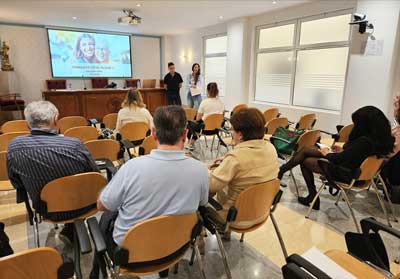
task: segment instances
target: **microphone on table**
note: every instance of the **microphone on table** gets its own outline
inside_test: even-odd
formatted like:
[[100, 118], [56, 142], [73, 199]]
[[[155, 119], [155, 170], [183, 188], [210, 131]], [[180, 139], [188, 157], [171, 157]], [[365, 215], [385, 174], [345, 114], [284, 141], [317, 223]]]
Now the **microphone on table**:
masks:
[[84, 75], [82, 75], [82, 79], [84, 87], [84, 88], [82, 89], [87, 90], [86, 83], [85, 85]]

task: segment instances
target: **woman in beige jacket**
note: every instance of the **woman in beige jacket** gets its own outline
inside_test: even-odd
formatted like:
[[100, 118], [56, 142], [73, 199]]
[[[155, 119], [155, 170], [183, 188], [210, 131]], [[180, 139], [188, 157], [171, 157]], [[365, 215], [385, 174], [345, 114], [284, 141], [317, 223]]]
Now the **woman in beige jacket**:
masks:
[[[279, 169], [277, 153], [273, 145], [268, 141], [264, 140], [265, 128], [265, 121], [262, 113], [257, 108], [247, 108], [235, 113], [230, 119], [233, 129], [233, 138], [236, 144], [233, 151], [228, 152], [222, 159], [217, 159], [216, 163], [220, 162], [219, 166], [209, 171], [209, 188], [210, 194], [216, 193], [218, 202], [222, 204], [224, 209], [218, 212], [220, 216], [225, 220], [227, 212], [232, 205], [234, 205], [237, 198], [242, 191], [251, 186], [277, 178]], [[264, 221], [268, 214], [259, 220], [255, 220], [254, 224], [234, 224], [240, 226], [247, 227]]]

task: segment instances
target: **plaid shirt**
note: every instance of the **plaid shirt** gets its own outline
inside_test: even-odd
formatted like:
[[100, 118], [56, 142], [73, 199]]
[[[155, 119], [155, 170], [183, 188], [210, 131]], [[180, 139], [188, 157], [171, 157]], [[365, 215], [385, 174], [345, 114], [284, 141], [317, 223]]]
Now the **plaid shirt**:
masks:
[[[59, 136], [54, 132], [37, 129], [33, 129], [30, 135], [18, 137], [11, 142], [8, 148], [7, 157], [7, 165], [8, 175], [13, 187], [19, 190], [25, 190], [31, 199], [34, 207], [39, 213], [43, 212], [40, 201], [40, 194], [42, 189], [46, 184], [55, 179], [75, 174], [87, 172], [99, 171], [89, 152], [83, 144], [79, 140], [72, 138]], [[59, 221], [73, 218], [86, 212], [90, 209], [95, 207], [95, 205], [83, 209], [66, 212], [60, 212], [44, 214], [44, 217], [55, 221]]]

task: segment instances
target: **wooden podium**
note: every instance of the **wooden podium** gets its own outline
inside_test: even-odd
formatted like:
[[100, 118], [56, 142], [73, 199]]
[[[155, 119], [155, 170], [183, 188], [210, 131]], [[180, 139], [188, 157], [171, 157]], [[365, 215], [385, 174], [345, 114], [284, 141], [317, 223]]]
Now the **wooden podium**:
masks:
[[[43, 91], [42, 94], [44, 99], [53, 103], [59, 109], [59, 118], [67, 116], [82, 116], [88, 119], [95, 118], [100, 121], [106, 114], [118, 112], [125, 97], [128, 89], [89, 89], [87, 90], [57, 90]], [[153, 114], [157, 107], [166, 105], [165, 88], [142, 88], [144, 89], [139, 89], [148, 110]]]

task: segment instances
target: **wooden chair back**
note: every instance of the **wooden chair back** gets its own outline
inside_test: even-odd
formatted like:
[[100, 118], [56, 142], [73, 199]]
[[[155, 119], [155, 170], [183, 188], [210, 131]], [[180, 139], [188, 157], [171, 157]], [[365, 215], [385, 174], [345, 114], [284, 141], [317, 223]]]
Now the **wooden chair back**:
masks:
[[354, 126], [354, 124], [349, 124], [351, 125], [344, 126], [339, 132], [339, 137], [337, 141], [346, 143], [348, 141], [349, 137], [350, 134]]
[[82, 126], [87, 126], [88, 124], [88, 122], [84, 117], [80, 116], [68, 116], [60, 119], [57, 123], [57, 125], [59, 129], [61, 134], [64, 134], [66, 130], [70, 129], [70, 128]]
[[30, 249], [8, 256], [0, 258], [0, 278], [27, 279], [58, 279], [57, 273], [63, 262], [61, 256], [54, 248], [46, 247], [42, 247], [40, 248], [36, 248]]
[[191, 236], [192, 230], [198, 221], [197, 213], [191, 213], [193, 214], [161, 216], [152, 218], [141, 222], [132, 227], [125, 236], [122, 246], [125, 249], [129, 250], [129, 263], [141, 262], [145, 262], [160, 259], [170, 255], [178, 250], [191, 241]]
[[143, 82], [142, 88], [155, 88], [156, 86], [156, 79], [144, 79]]
[[296, 129], [300, 129], [299, 130], [303, 129], [308, 130], [312, 130], [316, 122], [316, 114], [312, 113], [310, 114], [308, 114], [301, 116], [299, 121], [296, 126]]
[[284, 118], [275, 118], [269, 121], [266, 125], [266, 133], [271, 135], [275, 133], [275, 132], [278, 127], [282, 127], [287, 128], [289, 125], [288, 119], [283, 117]]
[[239, 104], [235, 106], [232, 110], [231, 115], [232, 115], [237, 112], [243, 109], [247, 109], [248, 107], [248, 105], [246, 104]]
[[118, 115], [118, 113], [111, 113], [104, 116], [102, 122], [105, 126], [105, 127], [110, 129], [113, 130], [116, 128], [117, 119]]
[[92, 86], [93, 89], [100, 88], [105, 88], [108, 84], [108, 78], [91, 78], [91, 82]]
[[268, 214], [273, 204], [274, 199], [280, 188], [280, 183], [278, 179], [274, 179], [261, 184], [257, 184], [246, 189], [240, 193], [235, 203], [235, 206], [237, 210], [237, 215], [235, 220], [232, 224], [233, 227], [236, 222], [250, 222], [256, 220], [258, 220], [267, 214]]
[[204, 120], [204, 124], [205, 126], [204, 130], [207, 131], [211, 131], [221, 128], [222, 123], [224, 118], [223, 114], [210, 114], [212, 115], [208, 115]]
[[357, 180], [371, 181], [376, 175], [378, 171], [379, 171], [384, 160], [384, 158], [378, 158], [375, 156], [370, 156], [363, 162], [360, 168], [361, 168], [361, 172], [360, 176]]
[[265, 110], [263, 114], [264, 116], [265, 122], [267, 123], [271, 120], [277, 118], [278, 118], [279, 114], [279, 112], [278, 108], [270, 108], [266, 110]]
[[116, 161], [118, 158], [118, 153], [120, 149], [120, 146], [118, 142], [110, 139], [103, 139], [99, 140], [95, 139], [97, 140], [86, 141], [85, 144], [91, 155], [95, 160], [100, 159], [108, 159], [112, 161]]
[[2, 151], [1, 153], [0, 151], [0, 181], [5, 181], [9, 180], [7, 172], [6, 159], [7, 153], [6, 151]]
[[13, 140], [17, 137], [26, 135], [30, 134], [27, 132], [15, 132], [11, 133], [8, 133], [0, 135], [0, 152], [3, 151], [7, 151], [8, 147], [8, 146], [12, 140]]
[[146, 137], [141, 145], [141, 146], [144, 150], [144, 155], [149, 155], [152, 150], [157, 148], [157, 143], [152, 135]]
[[11, 120], [13, 121], [8, 121], [3, 124], [1, 128], [1, 132], [3, 133], [20, 132], [30, 132], [30, 129], [26, 120]]
[[106, 178], [99, 173], [95, 172], [88, 172], [60, 178], [47, 183], [42, 190], [40, 196], [42, 201], [46, 202], [48, 212], [61, 212], [70, 211], [83, 208], [91, 205], [96, 204], [98, 196], [107, 183]]
[[66, 81], [65, 79], [54, 79], [50, 80], [46, 80], [46, 85], [48, 90], [66, 89], [67, 88]]
[[128, 88], [137, 88], [138, 86], [138, 82], [139, 84], [140, 79], [125, 79], [127, 89]]
[[98, 139], [99, 135], [98, 131], [95, 127], [91, 126], [82, 126], [78, 127], [74, 127], [69, 129], [65, 131], [64, 136], [69, 137], [77, 138], [83, 143], [89, 141]]
[[197, 113], [196, 109], [192, 108], [184, 108], [185, 113], [187, 120], [195, 120], [195, 117]]
[[119, 132], [121, 135], [122, 139], [128, 140], [131, 141], [136, 141], [144, 139], [149, 128], [148, 124], [143, 122], [128, 122], [122, 126]]
[[297, 150], [299, 150], [304, 147], [308, 147], [315, 146], [318, 141], [320, 138], [320, 131], [318, 130], [309, 130], [311, 131], [307, 131], [300, 136], [297, 142]]

